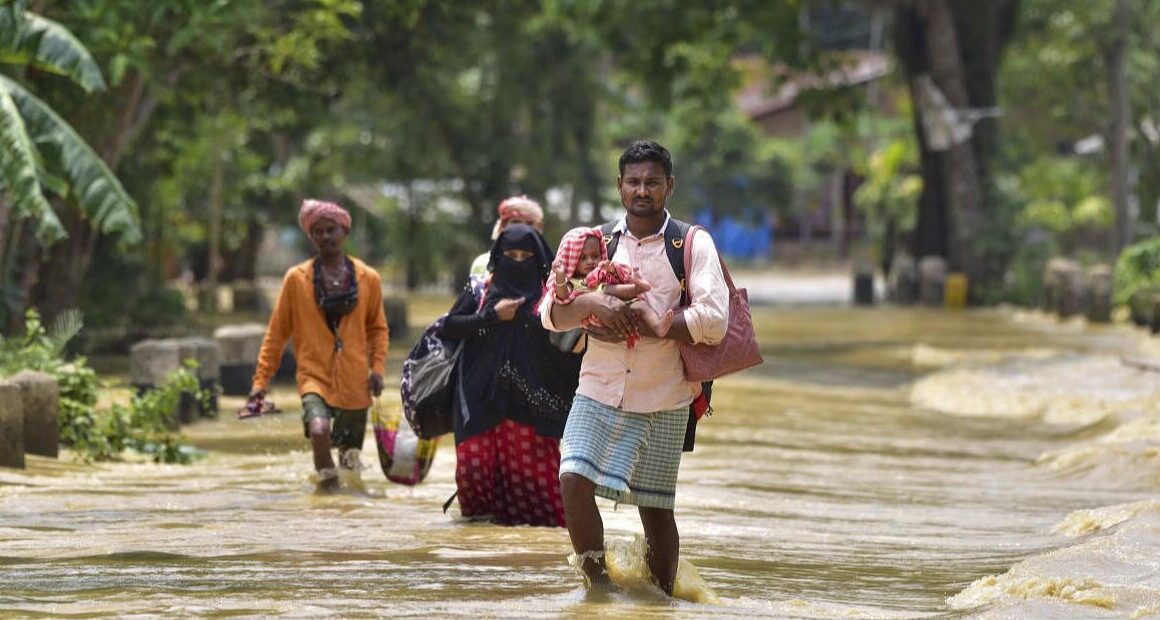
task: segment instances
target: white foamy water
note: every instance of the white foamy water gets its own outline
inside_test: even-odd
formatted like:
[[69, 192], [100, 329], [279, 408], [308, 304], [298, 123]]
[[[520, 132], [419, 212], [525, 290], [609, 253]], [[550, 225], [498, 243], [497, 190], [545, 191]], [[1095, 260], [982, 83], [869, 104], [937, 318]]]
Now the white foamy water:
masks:
[[[288, 412], [279, 417], [198, 423], [185, 431], [210, 457], [189, 466], [118, 463], [89, 466], [32, 457], [28, 471], [0, 470], [0, 616], [183, 616], [665, 617], [917, 618], [935, 616], [1034, 617], [1132, 617], [1158, 613], [1158, 482], [1154, 457], [1160, 438], [1156, 405], [1160, 374], [1127, 367], [1119, 356], [1149, 354], [1137, 331], [1057, 323], [1032, 313], [829, 308], [754, 310], [767, 364], [716, 384], [713, 415], [682, 463], [677, 506], [683, 561], [674, 602], [647, 585], [635, 508], [601, 502], [619, 593], [589, 594], [568, 559], [571, 549], [565, 530], [464, 523], [439, 511], [453, 490], [454, 454], [449, 441], [441, 446], [428, 481], [411, 489], [384, 480], [368, 433], [362, 487], [331, 496], [316, 496], [294, 396], [284, 388], [273, 395]], [[224, 399], [226, 412], [240, 403]]]

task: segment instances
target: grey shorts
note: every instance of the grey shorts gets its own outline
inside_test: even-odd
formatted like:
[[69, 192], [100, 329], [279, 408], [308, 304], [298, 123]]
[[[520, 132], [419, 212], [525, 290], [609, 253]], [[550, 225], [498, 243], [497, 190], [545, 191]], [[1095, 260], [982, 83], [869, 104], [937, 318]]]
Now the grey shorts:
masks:
[[331, 421], [331, 441], [332, 445], [341, 449], [346, 448], [361, 448], [364, 441], [368, 409], [351, 410], [332, 407], [325, 402], [319, 394], [309, 393], [302, 396], [303, 412], [302, 418], [305, 437], [309, 438], [309, 426], [310, 420], [317, 418]]

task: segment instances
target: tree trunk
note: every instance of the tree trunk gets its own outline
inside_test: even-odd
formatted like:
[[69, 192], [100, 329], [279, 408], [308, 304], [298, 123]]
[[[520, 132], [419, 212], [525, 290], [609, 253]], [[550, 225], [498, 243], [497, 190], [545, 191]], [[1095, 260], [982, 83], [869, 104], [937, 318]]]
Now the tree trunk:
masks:
[[6, 279], [7, 269], [7, 248], [10, 217], [10, 207], [1, 195], [0, 197], [0, 289], [9, 287], [9, 285]]
[[220, 152], [214, 160], [210, 181], [209, 206], [208, 254], [207, 279], [205, 285], [212, 295], [219, 281], [222, 260], [221, 251], [221, 226], [223, 214], [223, 206], [224, 162]]
[[1130, 23], [1130, 8], [1128, 0], [1116, 0], [1112, 41], [1107, 53], [1109, 91], [1112, 107], [1112, 121], [1110, 141], [1111, 186], [1115, 218], [1115, 254], [1131, 243], [1131, 216], [1129, 210], [1128, 145], [1127, 132], [1131, 114], [1126, 73], [1128, 38]]
[[[945, 184], [943, 180], [943, 155], [930, 149], [926, 141], [917, 105], [913, 105], [914, 130], [919, 145], [921, 174], [924, 185], [919, 200], [917, 219], [910, 252], [917, 258], [932, 255], [946, 257], [948, 253], [947, 201], [944, 195]], [[925, 40], [926, 36], [922, 18], [914, 7], [906, 3], [896, 9], [894, 19], [894, 47], [905, 75], [912, 103], [918, 101], [914, 78], [928, 71]]]
[[923, 186], [914, 241], [914, 256], [944, 255], [952, 269], [964, 271], [972, 283], [971, 292], [977, 302], [979, 291], [999, 283], [1006, 266], [1007, 256], [984, 253], [983, 240], [1007, 229], [997, 216], [989, 163], [996, 152], [997, 126], [991, 118], [975, 123], [971, 138], [944, 151], [934, 152], [924, 136], [914, 79], [926, 73], [945, 96], [949, 106], [958, 110], [993, 107], [996, 102], [996, 80], [1002, 49], [1013, 27], [1017, 0], [895, 0], [895, 49], [910, 84], [911, 99], [915, 102], [916, 127], [921, 153]]
[[[968, 141], [952, 145], [940, 161], [943, 181], [946, 183], [950, 230], [948, 264], [951, 270], [965, 270], [972, 281], [976, 281], [979, 269], [978, 258], [972, 250], [972, 244], [981, 230], [982, 212], [976, 162], [972, 144]], [[934, 83], [945, 95], [950, 106], [957, 109], [966, 109], [972, 106], [966, 88], [964, 71], [954, 16], [948, 0], [929, 0], [921, 5], [920, 11], [924, 19], [925, 31], [925, 51], [929, 60], [929, 73]]]
[[99, 234], [88, 221], [80, 218], [77, 209], [69, 207], [56, 210], [68, 233], [68, 239], [54, 244], [45, 252], [33, 252], [30, 256], [37, 257], [31, 260], [35, 268], [23, 284], [24, 290], [29, 291], [29, 304], [38, 309], [47, 322], [65, 310], [76, 307], [79, 296], [85, 277], [88, 273]]

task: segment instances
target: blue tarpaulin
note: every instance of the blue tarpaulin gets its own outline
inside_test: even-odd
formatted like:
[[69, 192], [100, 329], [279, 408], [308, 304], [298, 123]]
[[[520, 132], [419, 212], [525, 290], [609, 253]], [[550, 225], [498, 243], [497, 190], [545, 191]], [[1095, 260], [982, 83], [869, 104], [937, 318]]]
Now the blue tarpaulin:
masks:
[[697, 213], [693, 222], [704, 226], [712, 235], [717, 248], [726, 258], [750, 260], [765, 259], [771, 256], [772, 242], [772, 226], [764, 222], [760, 225], [744, 223], [736, 218], [727, 216], [714, 220], [710, 211], [704, 210]]

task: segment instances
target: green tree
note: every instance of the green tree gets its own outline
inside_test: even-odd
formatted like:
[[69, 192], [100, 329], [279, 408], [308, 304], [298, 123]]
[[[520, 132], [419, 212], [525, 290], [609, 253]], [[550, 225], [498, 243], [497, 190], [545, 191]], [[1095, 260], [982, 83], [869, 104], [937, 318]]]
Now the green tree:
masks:
[[[11, 271], [16, 262], [13, 255], [26, 220], [34, 222], [39, 241], [47, 245], [58, 244], [76, 230], [64, 225], [48, 196], [55, 195], [59, 206], [89, 229], [121, 234], [124, 241], [135, 242], [140, 236], [137, 208], [116, 177], [80, 135], [22, 81], [23, 73], [34, 71], [63, 76], [89, 93], [106, 88], [101, 72], [84, 46], [63, 25], [27, 11], [26, 2], [19, 0], [0, 6], [0, 67], [10, 68], [0, 75], [0, 207], [0, 280], [5, 291], [16, 291]], [[0, 311], [12, 314], [14, 299], [6, 299]]]
[[[977, 302], [988, 296], [987, 290], [1000, 284], [1015, 243], [1008, 238], [1009, 225], [1004, 218], [994, 179], [994, 163], [999, 143], [998, 124], [995, 118], [980, 118], [963, 139], [935, 140], [930, 128], [939, 124], [967, 122], [965, 118], [952, 119], [951, 115], [968, 114], [968, 110], [991, 109], [997, 105], [997, 77], [1004, 49], [1010, 39], [1016, 23], [1018, 0], [891, 0], [894, 11], [894, 49], [910, 87], [921, 159], [922, 187], [915, 238], [914, 256], [936, 255], [946, 257], [952, 269], [965, 271], [971, 282], [971, 298]], [[952, 112], [942, 112], [930, 104], [934, 88], [941, 93]]]

